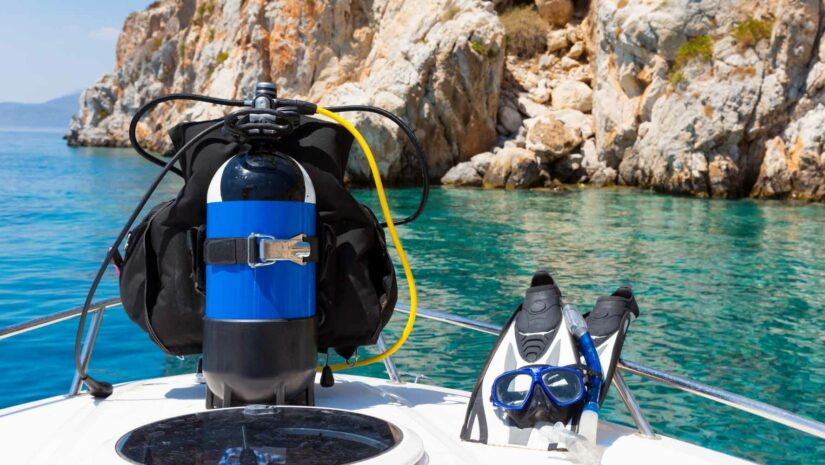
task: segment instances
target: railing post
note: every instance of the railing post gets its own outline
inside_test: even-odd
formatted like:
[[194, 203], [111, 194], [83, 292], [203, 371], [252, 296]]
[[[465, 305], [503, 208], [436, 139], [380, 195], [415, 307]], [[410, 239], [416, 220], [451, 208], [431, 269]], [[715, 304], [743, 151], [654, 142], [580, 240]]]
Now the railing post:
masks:
[[612, 383], [616, 388], [617, 392], [627, 408], [642, 437], [653, 439], [657, 437], [647, 419], [644, 415], [638, 403], [624, 380], [620, 372], [617, 368], [613, 374]]
[[[85, 340], [81, 350], [81, 361], [84, 372], [88, 367], [103, 317], [107, 306], [102, 306], [94, 311], [94, 315], [87, 330]], [[79, 373], [76, 369], [68, 395], [73, 396], [78, 394], [82, 385]]]
[[[401, 379], [396, 367], [391, 357], [387, 357], [383, 360], [389, 379], [393, 382], [400, 383]], [[387, 347], [383, 337], [383, 334], [379, 334], [377, 342], [378, 347], [381, 352], [385, 352], [387, 349]]]

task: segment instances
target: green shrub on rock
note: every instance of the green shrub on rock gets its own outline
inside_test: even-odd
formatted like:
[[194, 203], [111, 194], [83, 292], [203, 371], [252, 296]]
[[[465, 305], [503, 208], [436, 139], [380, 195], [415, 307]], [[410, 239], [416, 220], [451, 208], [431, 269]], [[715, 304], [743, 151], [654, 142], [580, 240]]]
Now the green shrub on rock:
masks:
[[484, 57], [490, 58], [494, 58], [496, 56], [496, 52], [492, 47], [487, 47], [482, 43], [478, 41], [472, 41], [470, 44], [471, 49], [478, 54]]
[[672, 85], [677, 86], [682, 83], [686, 83], [687, 79], [682, 71], [676, 71], [669, 74], [669, 81]]
[[150, 54], [153, 54], [159, 50], [163, 44], [164, 43], [162, 38], [160, 37], [155, 37], [146, 45], [147, 49]]
[[713, 39], [707, 35], [700, 35], [692, 38], [683, 44], [677, 51], [675, 65], [677, 68], [681, 68], [690, 62], [696, 60], [700, 60], [706, 62], [710, 62], [713, 56]]
[[220, 51], [222, 52], [219, 52], [216, 58], [216, 62], [218, 66], [222, 64], [228, 59], [229, 55], [229, 53], [225, 51]]
[[214, 10], [215, 5], [213, 0], [206, 0], [206, 1], [198, 5], [197, 12], [197, 20], [202, 21], [208, 17]]
[[732, 34], [738, 45], [744, 48], [755, 46], [758, 42], [764, 39], [770, 39], [773, 25], [773, 20], [761, 20], [750, 18], [734, 26]]
[[675, 60], [669, 71], [669, 80], [672, 85], [677, 86], [688, 81], [683, 71], [684, 67], [691, 62], [695, 61], [710, 62], [713, 57], [713, 47], [714, 39], [707, 35], [700, 35], [692, 38], [680, 46], [676, 53]]

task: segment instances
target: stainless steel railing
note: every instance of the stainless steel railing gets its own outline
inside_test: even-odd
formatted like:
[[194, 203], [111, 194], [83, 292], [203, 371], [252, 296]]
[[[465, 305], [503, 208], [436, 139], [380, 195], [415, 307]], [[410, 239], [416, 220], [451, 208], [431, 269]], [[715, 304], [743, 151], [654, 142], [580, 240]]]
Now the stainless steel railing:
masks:
[[[121, 299], [114, 298], [91, 304], [88, 312], [93, 315], [88, 325], [84, 342], [81, 349], [81, 360], [84, 370], [88, 367], [105, 310], [109, 308], [121, 306]], [[8, 338], [74, 318], [80, 315], [83, 307], [78, 307], [13, 325], [0, 329], [0, 340]], [[79, 374], [76, 370], [68, 394], [73, 396], [79, 393], [82, 384]]]
[[[613, 383], [643, 437], [656, 438], [653, 430], [623, 378], [621, 372], [628, 372], [743, 411], [812, 435], [825, 440], [825, 424], [749, 398], [686, 378], [622, 359], [613, 378]], [[497, 325], [429, 309], [418, 308], [417, 314], [421, 318], [436, 321], [485, 333], [496, 335], [500, 334], [502, 327]], [[95, 313], [89, 324], [81, 354], [81, 359], [84, 367], [88, 366], [105, 310], [122, 305], [119, 299], [109, 299], [92, 305], [89, 313]], [[81, 313], [82, 308], [75, 308], [0, 329], [0, 340], [21, 334], [76, 317]], [[392, 360], [386, 359], [385, 366], [391, 381], [400, 382], [400, 376]], [[76, 372], [69, 393], [71, 397], [78, 393], [82, 384]], [[409, 307], [400, 304], [395, 307], [400, 313], [409, 313]], [[386, 347], [382, 337], [379, 342], [379, 348]]]
[[[0, 329], [0, 340], [21, 334], [60, 322], [79, 316], [82, 310], [82, 306], [42, 317], [37, 318], [18, 324], [13, 325]], [[112, 307], [122, 304], [119, 298], [113, 298], [93, 304], [90, 308], [90, 313], [95, 312], [104, 307]]]
[[825, 425], [820, 422], [795, 414], [774, 406], [733, 393], [683, 377], [652, 368], [633, 362], [620, 359], [618, 366], [621, 370], [638, 375], [643, 377], [735, 408], [812, 435], [825, 439]]

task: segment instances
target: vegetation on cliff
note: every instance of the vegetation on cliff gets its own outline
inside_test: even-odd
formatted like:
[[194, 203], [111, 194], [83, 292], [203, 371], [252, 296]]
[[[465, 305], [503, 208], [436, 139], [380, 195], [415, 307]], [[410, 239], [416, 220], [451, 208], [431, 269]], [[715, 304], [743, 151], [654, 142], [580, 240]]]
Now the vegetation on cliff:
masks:
[[770, 39], [773, 25], [773, 20], [762, 20], [754, 18], [749, 18], [733, 27], [732, 34], [737, 43], [743, 48], [755, 46], [761, 40]]

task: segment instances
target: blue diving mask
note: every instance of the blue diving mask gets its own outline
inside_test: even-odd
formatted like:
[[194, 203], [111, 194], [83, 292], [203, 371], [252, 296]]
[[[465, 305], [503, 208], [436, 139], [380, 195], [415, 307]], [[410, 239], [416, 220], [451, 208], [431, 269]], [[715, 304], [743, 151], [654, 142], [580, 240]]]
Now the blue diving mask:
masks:
[[502, 408], [519, 428], [529, 428], [539, 421], [546, 421], [552, 423], [559, 421], [566, 423], [581, 408], [585, 394], [585, 377], [589, 375], [585, 367], [578, 365], [560, 367], [547, 365], [532, 365], [503, 373], [496, 378], [493, 383], [491, 400], [494, 406]]

